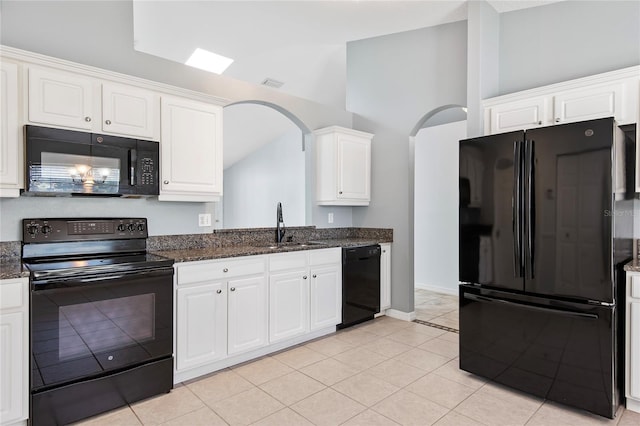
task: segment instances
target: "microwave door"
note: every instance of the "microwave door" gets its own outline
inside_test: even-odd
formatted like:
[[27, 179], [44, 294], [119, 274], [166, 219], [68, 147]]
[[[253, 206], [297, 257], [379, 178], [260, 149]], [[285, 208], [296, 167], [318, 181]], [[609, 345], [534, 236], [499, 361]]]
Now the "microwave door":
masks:
[[95, 185], [102, 186], [101, 191], [111, 191], [117, 189], [117, 194], [130, 194], [134, 193], [135, 179], [135, 175], [131, 170], [135, 168], [136, 154], [136, 140], [125, 138], [94, 134], [92, 137], [92, 157], [99, 160], [105, 166], [98, 171], [101, 183]]

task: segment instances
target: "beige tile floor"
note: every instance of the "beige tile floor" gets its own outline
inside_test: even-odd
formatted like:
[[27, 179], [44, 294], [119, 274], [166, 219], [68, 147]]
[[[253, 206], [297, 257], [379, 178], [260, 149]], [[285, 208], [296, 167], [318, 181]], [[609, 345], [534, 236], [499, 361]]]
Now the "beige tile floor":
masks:
[[221, 371], [177, 386], [173, 391], [85, 421], [82, 425], [242, 425], [386, 425], [554, 425], [640, 425], [640, 414], [621, 409], [616, 419], [611, 420], [556, 404], [493, 384], [458, 369], [458, 334], [424, 325], [382, 317], [375, 320], [258, 360]]
[[444, 294], [416, 288], [414, 295], [414, 300], [416, 319], [440, 325], [459, 330], [458, 315], [459, 306], [457, 296]]

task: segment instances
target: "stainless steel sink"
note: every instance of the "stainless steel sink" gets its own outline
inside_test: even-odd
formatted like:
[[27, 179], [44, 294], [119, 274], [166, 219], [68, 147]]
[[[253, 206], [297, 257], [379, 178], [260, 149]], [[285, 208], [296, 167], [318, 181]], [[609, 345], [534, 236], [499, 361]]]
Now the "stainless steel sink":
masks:
[[282, 249], [289, 247], [296, 247], [319, 246], [325, 246], [326, 244], [321, 242], [313, 241], [309, 241], [305, 242], [284, 242], [275, 244], [268, 246], [268, 248], [273, 250]]

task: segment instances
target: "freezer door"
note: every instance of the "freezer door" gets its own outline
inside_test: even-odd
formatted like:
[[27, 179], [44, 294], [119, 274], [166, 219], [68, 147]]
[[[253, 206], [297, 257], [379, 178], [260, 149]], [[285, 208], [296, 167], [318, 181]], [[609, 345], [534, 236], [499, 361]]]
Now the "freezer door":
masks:
[[526, 133], [525, 150], [525, 267], [526, 271], [525, 292], [542, 295], [609, 302], [613, 302], [612, 239], [612, 221], [615, 215], [613, 206], [612, 167], [612, 145], [615, 122], [610, 118], [531, 130]]
[[583, 409], [612, 418], [619, 404], [614, 361], [616, 357], [616, 308], [584, 304], [563, 303], [511, 293], [460, 286], [460, 368], [464, 370], [534, 395]]
[[523, 291], [523, 256], [522, 221], [518, 220], [523, 213], [522, 195], [522, 154], [521, 145], [525, 132], [507, 133], [460, 141], [460, 192], [459, 215], [459, 278], [461, 282], [478, 283], [489, 286], [520, 291]]

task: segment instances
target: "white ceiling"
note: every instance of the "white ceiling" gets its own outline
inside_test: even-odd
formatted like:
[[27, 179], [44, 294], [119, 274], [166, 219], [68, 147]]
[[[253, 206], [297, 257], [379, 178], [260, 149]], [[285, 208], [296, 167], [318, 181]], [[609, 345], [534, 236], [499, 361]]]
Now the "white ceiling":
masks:
[[[202, 1], [133, 0], [134, 48], [139, 51], [184, 63], [198, 46], [205, 49], [234, 59], [234, 63], [223, 73], [228, 76], [259, 85], [268, 77], [285, 83], [279, 90], [285, 93], [340, 108], [345, 108], [346, 62], [346, 42], [427, 27], [467, 19], [467, 0], [427, 0], [401, 1], [348, 0], [318, 1], [305, 0], [291, 1]], [[225, 111], [225, 168], [259, 146], [274, 139], [279, 125], [283, 133], [293, 124], [284, 117], [269, 130], [255, 124], [274, 117], [266, 107], [250, 108], [244, 104], [235, 112]], [[490, 4], [500, 13], [513, 10], [537, 6], [557, 1], [513, 1], [491, 0]]]

